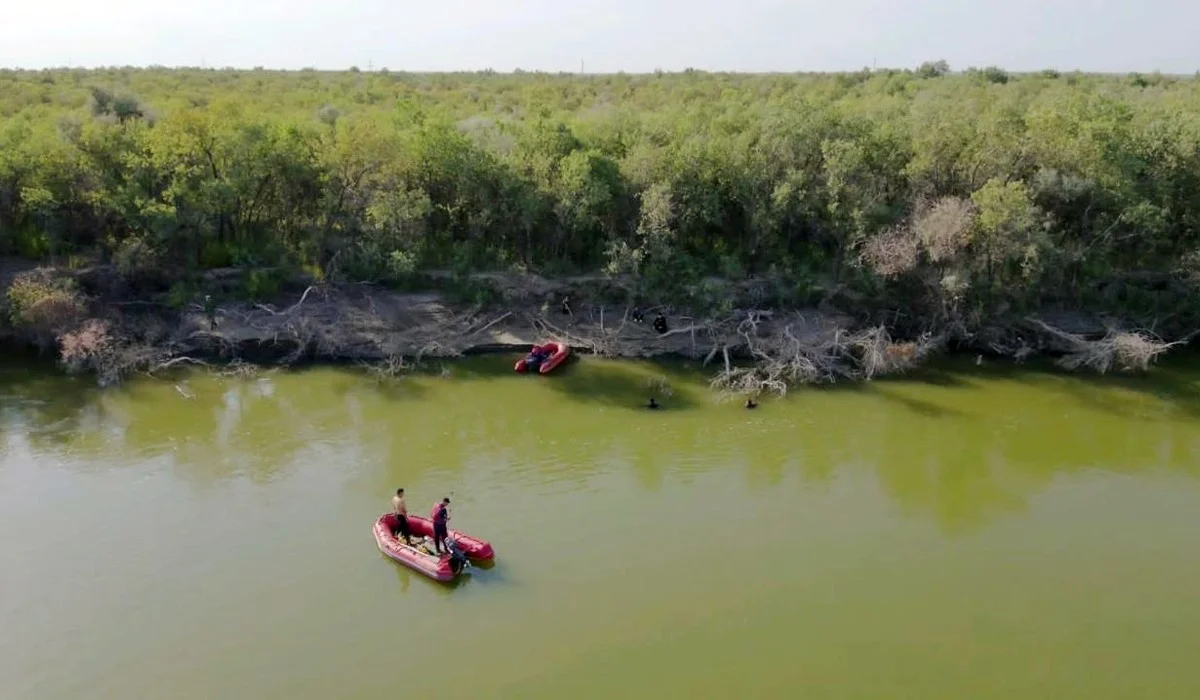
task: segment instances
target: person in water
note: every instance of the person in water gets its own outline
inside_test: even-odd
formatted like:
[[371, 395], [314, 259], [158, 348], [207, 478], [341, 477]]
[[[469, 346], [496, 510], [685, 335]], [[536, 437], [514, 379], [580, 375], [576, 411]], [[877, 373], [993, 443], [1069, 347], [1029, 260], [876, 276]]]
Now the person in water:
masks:
[[398, 488], [392, 499], [393, 512], [396, 517], [396, 527], [394, 533], [402, 536], [406, 544], [411, 545], [411, 532], [409, 524], [403, 488]]
[[653, 327], [656, 332], [660, 334], [665, 334], [668, 330], [668, 326], [666, 318], [663, 314], [659, 313], [655, 318], [653, 322]]
[[656, 409], [660, 408], [660, 404], [657, 402], [656, 398], [652, 396], [649, 400], [647, 404], [647, 408], [652, 409]]
[[432, 508], [431, 519], [433, 523], [434, 535], [434, 550], [436, 554], [446, 553], [445, 541], [448, 535], [448, 522], [450, 518], [449, 509], [450, 499], [446, 496]]
[[745, 404], [745, 409], [753, 409], [757, 408], [758, 404], [752, 397], [748, 397]]

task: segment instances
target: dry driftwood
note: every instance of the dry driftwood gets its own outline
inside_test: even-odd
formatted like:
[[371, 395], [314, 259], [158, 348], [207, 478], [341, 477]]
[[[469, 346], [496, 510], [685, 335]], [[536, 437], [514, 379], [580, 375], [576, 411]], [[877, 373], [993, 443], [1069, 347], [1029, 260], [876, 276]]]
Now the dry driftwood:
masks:
[[[914, 341], [894, 341], [882, 325], [850, 334], [838, 328], [832, 334], [818, 333], [799, 337], [790, 323], [763, 331], [760, 327], [762, 315], [750, 311], [736, 327], [740, 348], [729, 342], [719, 349], [725, 367], [712, 379], [711, 386], [726, 395], [786, 394], [789, 387], [797, 384], [826, 383], [842, 379], [868, 380], [876, 376], [904, 371], [914, 366], [941, 346], [943, 338], [925, 335]], [[747, 366], [736, 366], [731, 354], [738, 349], [745, 350], [753, 362]], [[716, 354], [716, 348], [709, 355], [710, 361]]]
[[1085, 368], [1104, 374], [1116, 367], [1123, 371], [1145, 371], [1156, 358], [1173, 347], [1186, 343], [1186, 339], [1167, 343], [1146, 331], [1121, 331], [1110, 327], [1101, 339], [1089, 340], [1079, 335], [1070, 333], [1054, 327], [1035, 317], [1027, 320], [1066, 346], [1066, 354], [1056, 362], [1061, 366], [1070, 370]]
[[298, 301], [293, 305], [282, 311], [275, 311], [271, 306], [260, 304], [256, 304], [254, 308], [267, 312], [269, 314], [276, 316], [288, 315], [302, 306], [309, 294], [317, 287], [313, 286], [309, 286], [305, 290]]
[[413, 369], [414, 365], [407, 363], [403, 357], [395, 356], [391, 356], [378, 363], [370, 363], [360, 362], [359, 365], [378, 382], [382, 382], [401, 377], [409, 371]]
[[594, 334], [573, 333], [557, 326], [543, 316], [529, 316], [529, 322], [540, 333], [558, 342], [562, 342], [575, 348], [583, 348], [595, 355], [604, 356], [611, 356], [623, 354], [623, 346], [619, 337], [619, 330]]

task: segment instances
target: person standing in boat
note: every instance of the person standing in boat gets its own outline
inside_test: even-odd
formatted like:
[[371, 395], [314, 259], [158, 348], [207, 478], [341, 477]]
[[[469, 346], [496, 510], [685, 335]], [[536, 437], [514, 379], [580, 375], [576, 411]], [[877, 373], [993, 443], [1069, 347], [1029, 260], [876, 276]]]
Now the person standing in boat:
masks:
[[392, 500], [393, 511], [396, 518], [396, 533], [402, 536], [406, 544], [411, 545], [410, 531], [403, 487], [399, 488]]
[[440, 502], [435, 504], [432, 511], [431, 516], [434, 532], [434, 545], [435, 553], [441, 554], [446, 552], [445, 541], [448, 535], [448, 522], [450, 518], [449, 509], [450, 499], [446, 497]]

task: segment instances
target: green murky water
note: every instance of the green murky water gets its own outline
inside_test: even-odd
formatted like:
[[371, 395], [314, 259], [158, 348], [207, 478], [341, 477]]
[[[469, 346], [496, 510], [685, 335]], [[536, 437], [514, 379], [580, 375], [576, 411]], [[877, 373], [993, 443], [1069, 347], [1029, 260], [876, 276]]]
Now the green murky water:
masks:
[[[451, 366], [452, 378], [424, 377], [385, 387], [347, 370], [320, 369], [234, 380], [196, 375], [103, 391], [6, 360], [0, 373], [0, 692], [5, 699], [166, 698], [469, 698], [1155, 698], [1200, 698], [1200, 370], [1164, 368], [1149, 379], [1087, 380], [1039, 372], [954, 366], [907, 380], [803, 392], [752, 411], [713, 401], [698, 374], [585, 359], [553, 377], [511, 377], [508, 357]], [[497, 564], [454, 587], [441, 586], [378, 555], [370, 527], [398, 485], [408, 488], [415, 509], [452, 494], [457, 525], [496, 544]], [[663, 412], [640, 411], [647, 379], [666, 371], [674, 391]]]

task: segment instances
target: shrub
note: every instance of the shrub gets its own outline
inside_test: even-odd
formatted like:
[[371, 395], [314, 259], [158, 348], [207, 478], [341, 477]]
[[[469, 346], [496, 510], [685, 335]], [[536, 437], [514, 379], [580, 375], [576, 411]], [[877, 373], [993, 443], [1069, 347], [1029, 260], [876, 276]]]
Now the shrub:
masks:
[[141, 237], [133, 236], [121, 242], [114, 253], [113, 259], [117, 266], [119, 274], [126, 279], [136, 279], [146, 272], [158, 268], [161, 264], [161, 257], [155, 249]]
[[113, 339], [109, 322], [97, 319], [88, 319], [79, 329], [62, 334], [59, 338], [60, 360], [68, 372], [79, 372], [99, 366], [103, 357], [113, 349]]
[[15, 327], [48, 332], [55, 332], [76, 324], [85, 310], [85, 303], [73, 279], [55, 276], [51, 270], [43, 267], [17, 275], [5, 295], [9, 319]]
[[166, 302], [169, 307], [177, 311], [182, 311], [187, 307], [196, 292], [195, 285], [187, 281], [177, 281], [172, 285], [167, 293], [167, 297]]
[[250, 300], [260, 301], [277, 295], [281, 292], [283, 285], [283, 276], [280, 271], [271, 269], [253, 269], [248, 274], [244, 283], [244, 293]]

